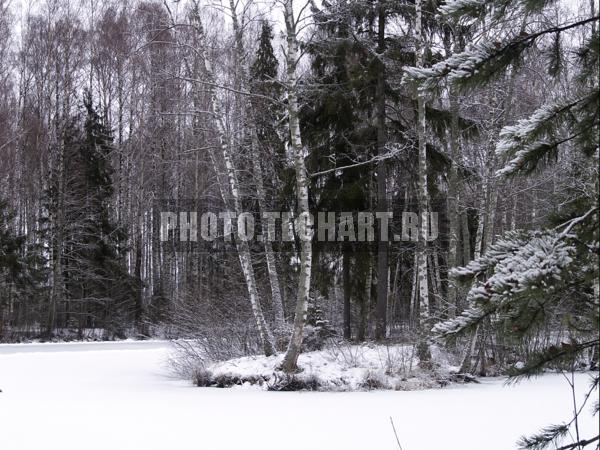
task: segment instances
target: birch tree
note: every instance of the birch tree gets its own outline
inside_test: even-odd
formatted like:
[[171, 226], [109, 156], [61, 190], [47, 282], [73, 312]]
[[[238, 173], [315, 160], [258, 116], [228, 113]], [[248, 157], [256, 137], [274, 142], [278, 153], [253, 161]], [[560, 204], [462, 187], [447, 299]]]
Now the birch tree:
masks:
[[[418, 163], [418, 195], [420, 215], [420, 221], [417, 254], [416, 270], [418, 271], [419, 325], [420, 336], [419, 349], [419, 356], [422, 361], [429, 359], [429, 352], [423, 335], [429, 322], [430, 312], [428, 277], [427, 236], [428, 236], [429, 200], [427, 170], [427, 147], [425, 105], [424, 92], [417, 86], [416, 96], [417, 104]], [[422, 26], [422, 0], [415, 0], [415, 55], [417, 68], [423, 68], [425, 48]]]
[[[241, 116], [246, 118], [245, 125], [250, 135], [250, 152], [253, 162], [253, 175], [260, 215], [266, 211], [266, 196], [259, 149], [260, 143], [255, 118], [257, 114], [252, 103], [250, 94], [246, 94], [244, 99], [239, 99], [238, 102], [243, 109]], [[264, 242], [265, 256], [267, 267], [269, 282], [271, 290], [276, 329], [280, 332], [284, 330], [284, 313], [280, 285], [275, 256], [270, 238], [266, 238]], [[238, 98], [242, 91], [247, 92], [249, 88], [249, 79], [246, 54], [244, 50], [243, 31], [240, 22], [235, 2], [230, 0], [229, 7], [232, 20], [235, 42], [235, 50], [237, 65], [239, 69]]]
[[[298, 64], [300, 56], [298, 50], [298, 25], [302, 15], [294, 16], [294, 5], [293, 0], [284, 0], [283, 4], [286, 35], [286, 53], [287, 77], [285, 86], [288, 106], [288, 121], [290, 145], [293, 156], [296, 181], [296, 191], [298, 207], [297, 215], [300, 221], [304, 222], [306, 234], [312, 234], [312, 223], [309, 211], [308, 194], [308, 178], [304, 161], [305, 151], [302, 142], [300, 126], [298, 98]], [[296, 300], [295, 314], [292, 334], [281, 367], [284, 372], [292, 373], [298, 370], [297, 362], [301, 349], [304, 328], [306, 321], [311, 279], [312, 255], [312, 241], [305, 236], [301, 239], [300, 270]]]
[[[227, 191], [221, 185], [221, 191], [225, 205], [229, 203], [226, 192], [231, 195], [231, 202], [235, 213], [239, 215], [242, 211], [237, 175], [231, 152], [231, 145], [227, 133], [220, 101], [215, 88], [216, 82], [206, 50], [206, 37], [200, 16], [198, 3], [194, 2], [191, 18], [197, 32], [200, 46], [197, 50], [197, 54], [203, 67], [203, 73], [209, 93], [209, 109], [215, 129], [222, 157], [224, 161], [229, 190]], [[235, 240], [239, 259], [246, 283], [252, 310], [265, 355], [270, 356], [276, 352], [273, 336], [266, 322], [262, 309], [251, 257], [250, 249], [247, 241], [240, 239]], [[216, 164], [216, 158], [213, 157], [215, 171], [219, 172], [219, 168]]]

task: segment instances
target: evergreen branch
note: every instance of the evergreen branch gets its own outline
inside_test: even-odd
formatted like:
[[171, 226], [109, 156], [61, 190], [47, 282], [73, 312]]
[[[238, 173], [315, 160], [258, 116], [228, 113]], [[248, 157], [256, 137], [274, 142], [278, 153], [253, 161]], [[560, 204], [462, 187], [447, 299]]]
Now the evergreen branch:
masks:
[[524, 171], [528, 173], [534, 170], [540, 160], [549, 155], [553, 155], [560, 145], [570, 141], [578, 137], [579, 133], [557, 141], [551, 142], [541, 141], [527, 146], [521, 150], [517, 151], [515, 157], [506, 163], [505, 167], [496, 171], [496, 177], [513, 175], [520, 171]]
[[576, 356], [585, 350], [598, 345], [600, 340], [595, 339], [590, 341], [579, 343], [575, 341], [568, 343], [563, 343], [558, 347], [553, 345], [543, 350], [532, 355], [531, 361], [520, 369], [514, 368], [509, 371], [509, 376], [511, 381], [516, 381], [521, 378], [529, 378], [542, 372], [544, 368], [548, 367], [550, 363], [559, 363], [562, 361], [568, 363], [572, 363]]
[[455, 268], [451, 270], [449, 275], [453, 278], [463, 282], [470, 281], [502, 261], [504, 259], [509, 257], [517, 251], [523, 244], [521, 237], [518, 232], [508, 232], [504, 238], [493, 244], [485, 254], [478, 258], [470, 262], [465, 267]]
[[[470, 263], [465, 267], [451, 270], [450, 275], [464, 282], [469, 282], [487, 272], [492, 272], [484, 282], [480, 281], [472, 285], [467, 295], [467, 300], [472, 306], [457, 317], [435, 325], [432, 331], [440, 337], [447, 337], [458, 334], [470, 329], [484, 318], [496, 313], [502, 313], [500, 319], [520, 334], [530, 330], [544, 309], [547, 297], [538, 297], [541, 292], [555, 292], [558, 288], [565, 289], [565, 280], [570, 277], [575, 249], [571, 243], [565, 242], [566, 236], [553, 232], [514, 233], [508, 234], [492, 246], [486, 254]], [[510, 322], [516, 318], [522, 318], [520, 323]], [[530, 300], [540, 298], [538, 303], [532, 304]]]
[[468, 16], [474, 18], [480, 18], [485, 13], [485, 9], [489, 2], [485, 0], [449, 0], [443, 5], [439, 7], [440, 13], [445, 16], [450, 16], [457, 17]]
[[487, 7], [496, 12], [495, 16], [506, 10], [508, 6], [520, 7], [524, 12], [529, 13], [540, 10], [549, 3], [555, 2], [555, 0], [498, 0], [494, 1], [484, 0], [448, 0], [445, 4], [439, 7], [440, 13], [444, 16], [458, 18], [465, 16], [472, 18], [479, 19], [484, 16]]
[[565, 436], [569, 431], [569, 425], [564, 423], [563, 424], [551, 425], [541, 430], [541, 432], [535, 435], [527, 437], [524, 436], [520, 438], [517, 444], [521, 449], [536, 450], [541, 450], [547, 447], [551, 443]]
[[452, 337], [466, 332], [472, 330], [484, 320], [495, 312], [495, 308], [491, 308], [486, 311], [482, 307], [476, 306], [468, 308], [455, 318], [435, 324], [431, 331], [434, 336], [434, 339], [448, 339]]
[[[579, 407], [574, 410], [574, 415], [569, 422], [565, 424], [555, 425], [544, 428], [539, 434], [529, 437], [522, 436], [518, 442], [520, 448], [538, 450], [545, 449], [549, 444], [556, 441], [568, 433], [570, 428], [574, 423], [577, 429], [577, 422], [578, 418], [588, 401], [593, 391], [597, 388], [600, 377], [596, 376], [587, 392], [583, 401]], [[580, 448], [579, 445], [587, 445], [596, 441], [600, 436], [597, 436], [589, 440], [581, 440], [577, 437], [578, 441], [573, 443], [559, 448], [564, 449]], [[574, 382], [567, 378], [573, 394], [575, 394], [574, 387]], [[573, 375], [572, 370], [570, 375]]]
[[533, 113], [529, 118], [520, 120], [516, 125], [503, 127], [499, 135], [500, 139], [496, 147], [496, 152], [497, 156], [502, 156], [512, 151], [523, 143], [537, 138], [545, 129], [548, 124], [581, 103], [589, 97], [583, 97], [567, 104], [556, 104], [544, 105]]
[[600, 20], [600, 15], [563, 25], [545, 29], [530, 34], [522, 33], [503, 45], [497, 42], [486, 42], [474, 44], [470, 49], [452, 56], [443, 61], [435, 64], [430, 68], [405, 67], [404, 83], [417, 83], [421, 89], [434, 89], [442, 80], [447, 78], [450, 84], [465, 87], [472, 87], [486, 82], [493, 76], [497, 76], [507, 67], [524, 51], [535, 43], [537, 39], [548, 34], [559, 33]]
[[597, 105], [599, 94], [595, 91], [568, 103], [557, 103], [544, 105], [534, 112], [530, 117], [520, 120], [516, 125], [506, 126], [500, 132], [500, 139], [496, 146], [496, 156], [503, 157], [512, 156], [512, 159], [507, 162], [504, 167], [496, 172], [497, 176], [511, 175], [523, 170], [532, 170], [542, 158], [554, 151], [561, 145], [585, 134], [584, 124], [575, 124], [570, 135], [562, 139], [546, 141], [545, 139], [553, 135], [565, 120], [565, 115], [571, 117], [589, 106]]

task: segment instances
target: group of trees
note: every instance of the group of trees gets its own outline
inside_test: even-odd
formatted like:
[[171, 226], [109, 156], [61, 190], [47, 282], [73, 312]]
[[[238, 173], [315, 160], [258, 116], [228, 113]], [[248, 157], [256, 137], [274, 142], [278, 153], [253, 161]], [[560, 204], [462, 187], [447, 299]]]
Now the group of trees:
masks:
[[[346, 340], [402, 338], [418, 345], [421, 360], [426, 362], [431, 337], [458, 339], [464, 369], [482, 372], [527, 358], [526, 373], [563, 360], [578, 361], [598, 348], [598, 14], [593, 1], [574, 7], [542, 0], [365, 1], [277, 2], [273, 11], [263, 11], [259, 4], [139, 1], [122, 3], [45, 0], [21, 11], [0, 0], [0, 339], [100, 332], [106, 337], [161, 334], [176, 336], [228, 332], [244, 351], [274, 353], [287, 348], [282, 369], [294, 371], [301, 348], [309, 307]], [[289, 211], [298, 219], [315, 210], [387, 210], [396, 207], [442, 213], [444, 237], [428, 243], [423, 219], [417, 242], [382, 242], [365, 250], [340, 241], [338, 247], [300, 240], [274, 248], [268, 241], [257, 245], [237, 240], [234, 252], [174, 251], [157, 238], [152, 210], [157, 198], [213, 198], [228, 210]]]

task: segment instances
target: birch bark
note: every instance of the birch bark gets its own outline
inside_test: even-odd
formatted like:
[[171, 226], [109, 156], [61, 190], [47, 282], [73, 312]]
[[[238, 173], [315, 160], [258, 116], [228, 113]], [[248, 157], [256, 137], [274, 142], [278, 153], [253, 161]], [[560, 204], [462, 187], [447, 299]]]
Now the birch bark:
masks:
[[[265, 257], [267, 264], [268, 277], [271, 289], [273, 310], [274, 310], [275, 326], [277, 330], [283, 331], [285, 320], [279, 278], [276, 265], [276, 260], [270, 239], [266, 238], [264, 240]], [[254, 123], [248, 120], [246, 124], [250, 129], [251, 137], [251, 153], [253, 161], [253, 177], [256, 190], [260, 216], [266, 211], [266, 199], [262, 169], [260, 163], [261, 157], [259, 151], [259, 141]], [[242, 28], [239, 21], [237, 13], [236, 4], [234, 0], [230, 0], [229, 4], [232, 20], [236, 45], [236, 56], [240, 70], [238, 91], [241, 92], [248, 89], [248, 70], [245, 63], [243, 37]], [[245, 102], [238, 100], [240, 107], [246, 110], [241, 116], [250, 119], [256, 115], [249, 96], [247, 96]]]
[[[199, 40], [199, 47], [198, 52], [209, 92], [209, 110], [212, 116], [220, 148], [224, 162], [234, 211], [238, 214], [242, 212], [236, 171], [234, 166], [229, 142], [219, 99], [214, 88], [215, 84], [215, 79], [206, 50], [206, 38], [197, 3], [194, 6], [193, 17], [195, 21]], [[265, 320], [256, 283], [249, 246], [247, 242], [236, 238], [236, 245], [239, 258], [249, 295], [251, 307], [265, 355], [269, 356], [276, 353], [273, 336]], [[217, 172], [216, 158], [210, 157]], [[222, 197], [226, 191], [224, 186], [220, 186]], [[223, 201], [228, 204], [228, 199], [224, 197]]]
[[[423, 362], [429, 361], [430, 357], [426, 336], [430, 318], [430, 305], [428, 279], [427, 239], [428, 231], [428, 219], [429, 201], [427, 171], [426, 132], [425, 99], [423, 93], [419, 88], [416, 93], [417, 101], [418, 160], [418, 193], [420, 216], [421, 222], [419, 227], [418, 252], [419, 315], [419, 359]], [[416, 14], [415, 33], [415, 43], [416, 67], [423, 68], [425, 48], [422, 29], [422, 0], [416, 0], [415, 5]]]
[[[287, 38], [287, 50], [286, 54], [287, 70], [287, 77], [286, 86], [288, 105], [288, 123], [290, 135], [290, 144], [294, 160], [298, 209], [298, 217], [306, 217], [305, 226], [312, 231], [312, 222], [309, 214], [308, 193], [308, 179], [304, 159], [304, 150], [301, 138], [299, 115], [297, 87], [297, 69], [298, 57], [297, 22], [294, 17], [293, 0], [284, 0], [284, 16]], [[281, 367], [284, 372], [291, 373], [298, 371], [297, 360], [300, 353], [303, 336], [303, 331], [306, 321], [309, 294], [311, 281], [312, 247], [311, 240], [303, 239], [301, 245], [300, 271], [296, 301], [295, 315], [292, 334]]]

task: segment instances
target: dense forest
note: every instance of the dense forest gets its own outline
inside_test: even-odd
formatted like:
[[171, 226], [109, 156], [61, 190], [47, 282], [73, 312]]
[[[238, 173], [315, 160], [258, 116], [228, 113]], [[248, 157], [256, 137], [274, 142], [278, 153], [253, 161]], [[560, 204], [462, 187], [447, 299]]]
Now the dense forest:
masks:
[[[0, 0], [0, 341], [43, 339], [197, 338], [213, 357], [224, 359], [250, 354], [286, 352], [281, 369], [294, 373], [300, 351], [322, 347], [327, 339], [403, 342], [414, 345], [424, 368], [430, 359], [431, 343], [444, 343], [460, 360], [462, 372], [530, 374], [559, 365], [594, 367], [598, 360], [598, 311], [599, 17], [596, 3], [531, 0], [368, 1], [353, 0], [254, 2], [65, 1], [45, 0], [24, 5]], [[162, 199], [210, 200], [224, 211], [287, 211], [293, 218], [308, 217], [307, 212], [412, 210], [425, 220], [433, 210], [439, 215], [440, 237], [429, 241], [426, 220], [420, 221], [417, 240], [383, 241], [362, 248], [344, 240], [333, 244], [296, 238], [282, 243], [234, 241], [226, 252], [175, 248], [161, 240], [154, 216]]]

